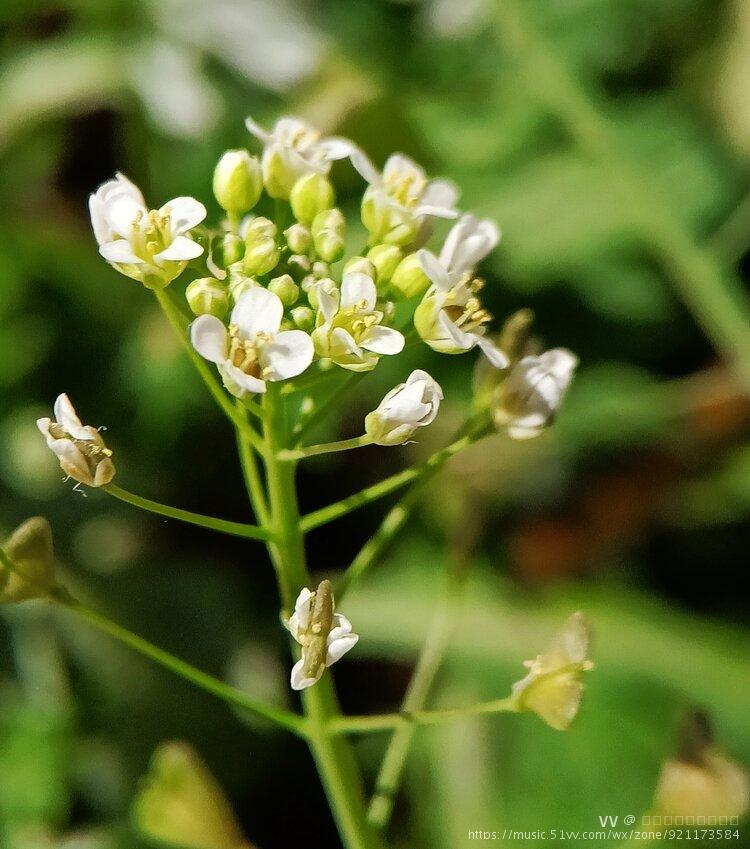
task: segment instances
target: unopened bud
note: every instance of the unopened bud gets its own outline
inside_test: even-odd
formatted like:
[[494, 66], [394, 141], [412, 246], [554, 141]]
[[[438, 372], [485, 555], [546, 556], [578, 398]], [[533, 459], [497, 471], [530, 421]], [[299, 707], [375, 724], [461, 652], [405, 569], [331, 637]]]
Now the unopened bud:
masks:
[[318, 214], [332, 208], [335, 202], [335, 192], [330, 180], [324, 175], [316, 173], [310, 173], [299, 179], [295, 184], [290, 193], [290, 202], [295, 218], [303, 224], [310, 225]]
[[226, 286], [214, 278], [207, 277], [194, 280], [187, 286], [185, 294], [188, 304], [193, 314], [197, 316], [205, 314], [213, 315], [219, 318], [224, 318], [229, 308], [229, 294]]
[[300, 223], [296, 223], [284, 231], [284, 234], [288, 245], [293, 254], [299, 254], [304, 255], [309, 251], [312, 244], [312, 237], [308, 227]]
[[287, 271], [298, 284], [306, 276], [310, 274], [311, 268], [311, 263], [309, 258], [302, 254], [295, 254], [288, 257], [286, 263]]
[[373, 265], [376, 271], [376, 281], [379, 291], [383, 291], [390, 282], [396, 269], [403, 258], [403, 251], [396, 245], [381, 244], [375, 246], [368, 252], [367, 257]]
[[229, 150], [222, 155], [215, 169], [213, 179], [213, 192], [220, 206], [230, 214], [239, 216], [251, 210], [259, 200], [263, 186], [260, 162], [245, 150]]
[[300, 289], [289, 274], [284, 274], [271, 280], [268, 285], [268, 289], [276, 295], [281, 300], [285, 307], [291, 306], [299, 299]]
[[315, 249], [319, 257], [323, 260], [330, 263], [338, 261], [344, 254], [345, 218], [339, 209], [330, 209], [317, 215], [312, 223], [312, 233]]
[[299, 306], [291, 309], [291, 318], [296, 328], [309, 333], [313, 328], [315, 320], [315, 314], [310, 307], [303, 306]]
[[421, 296], [426, 292], [430, 285], [430, 281], [424, 272], [419, 261], [417, 254], [410, 254], [403, 259], [396, 268], [391, 279], [390, 295], [398, 299], [409, 299]]
[[223, 265], [225, 268], [241, 260], [244, 255], [245, 246], [244, 241], [240, 236], [235, 233], [226, 233], [222, 240], [222, 253]]
[[276, 226], [268, 219], [259, 217], [250, 222], [245, 235], [244, 272], [250, 276], [259, 276], [268, 273], [274, 269], [278, 263], [280, 256], [280, 250], [275, 240], [277, 231]]
[[55, 576], [51, 528], [48, 521], [42, 517], [33, 517], [21, 524], [0, 548], [0, 604], [21, 601], [46, 596], [54, 586]]
[[362, 256], [353, 256], [344, 264], [343, 275], [354, 272], [361, 272], [374, 281], [376, 275], [376, 270], [374, 265], [369, 259]]
[[504, 322], [498, 340], [498, 345], [512, 363], [526, 355], [537, 353], [536, 351], [528, 350], [531, 329], [534, 319], [534, 314], [532, 310], [525, 308], [512, 313]]
[[330, 276], [330, 265], [326, 262], [317, 259], [312, 265], [312, 272], [313, 276], [316, 280], [320, 280]]

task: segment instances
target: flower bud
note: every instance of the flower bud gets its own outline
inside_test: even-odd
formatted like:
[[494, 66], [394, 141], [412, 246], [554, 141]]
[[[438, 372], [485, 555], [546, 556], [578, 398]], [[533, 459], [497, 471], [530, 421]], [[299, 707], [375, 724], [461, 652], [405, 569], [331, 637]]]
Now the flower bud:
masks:
[[367, 257], [373, 264], [376, 270], [376, 281], [379, 291], [383, 290], [391, 280], [396, 269], [403, 258], [403, 252], [397, 245], [379, 244], [369, 250]]
[[214, 278], [207, 277], [194, 280], [187, 286], [185, 294], [190, 308], [194, 315], [211, 314], [221, 319], [225, 316], [229, 308], [229, 294], [226, 286]]
[[593, 669], [593, 664], [588, 658], [590, 632], [583, 614], [579, 612], [572, 615], [567, 621], [562, 631], [556, 635], [546, 651], [524, 665], [530, 670], [527, 676], [513, 685], [511, 699], [516, 710], [534, 712], [555, 730], [566, 730], [577, 714], [583, 692], [582, 673]]
[[55, 576], [51, 527], [44, 517], [33, 517], [21, 524], [0, 548], [0, 604], [21, 601], [46, 596], [54, 586]]
[[375, 444], [386, 446], [402, 444], [412, 437], [417, 428], [429, 425], [437, 415], [443, 396], [441, 387], [424, 371], [416, 370], [411, 373], [406, 382], [399, 385], [386, 394], [376, 410], [368, 414], [365, 419], [365, 430]]
[[148, 774], [142, 784], [133, 808], [134, 822], [139, 831], [151, 841], [169, 845], [209, 849], [249, 849], [235, 816], [219, 784], [199, 757], [186, 743], [172, 742], [160, 746], [152, 756]]
[[393, 273], [389, 292], [392, 297], [402, 300], [418, 297], [424, 294], [430, 286], [430, 281], [424, 272], [418, 258], [417, 254], [410, 254], [400, 262]]
[[336, 282], [329, 278], [325, 278], [319, 280], [309, 287], [307, 291], [308, 301], [311, 307], [316, 310], [319, 308], [319, 294], [321, 290], [328, 293], [333, 293], [337, 291]]
[[309, 173], [298, 180], [293, 187], [290, 194], [290, 201], [292, 210], [296, 219], [303, 224], [310, 225], [318, 214], [332, 208], [335, 203], [335, 194], [333, 186], [327, 177], [318, 173]]
[[253, 157], [245, 150], [229, 150], [223, 154], [216, 166], [213, 178], [213, 189], [215, 197], [222, 208], [232, 215], [239, 216], [251, 210], [259, 200], [263, 186], [261, 167], [257, 158]]
[[312, 273], [315, 279], [320, 280], [330, 276], [330, 267], [328, 263], [317, 259], [312, 265]]
[[282, 302], [285, 307], [291, 306], [299, 299], [300, 289], [289, 274], [284, 274], [271, 280], [268, 285], [268, 289], [276, 295]]
[[225, 268], [241, 260], [244, 254], [245, 245], [243, 239], [235, 233], [226, 233], [223, 238], [222, 243], [222, 251], [223, 265]]
[[245, 234], [245, 242], [244, 271], [249, 276], [261, 276], [273, 270], [278, 263], [280, 256], [280, 250], [275, 240], [277, 229], [273, 222], [265, 218], [259, 217], [251, 221]]
[[707, 716], [700, 711], [690, 713], [682, 730], [677, 753], [664, 763], [655, 793], [652, 814], [662, 818], [689, 817], [724, 818], [743, 817], [750, 809], [750, 781], [747, 773], [742, 767], [728, 759], [715, 745]]
[[374, 281], [377, 273], [374, 265], [369, 259], [362, 256], [353, 256], [344, 264], [343, 275], [354, 272], [361, 272]]
[[287, 258], [286, 264], [288, 272], [296, 282], [301, 282], [305, 276], [310, 275], [311, 263], [309, 258], [302, 254], [294, 254]]
[[296, 328], [304, 331], [309, 332], [313, 329], [315, 321], [315, 314], [311, 308], [306, 306], [299, 306], [291, 309], [291, 318]]
[[307, 254], [312, 244], [312, 237], [308, 227], [300, 223], [296, 223], [285, 230], [284, 233], [288, 245], [293, 254]]
[[345, 218], [339, 209], [331, 209], [318, 214], [312, 223], [312, 236], [316, 252], [321, 259], [330, 263], [338, 261], [344, 254]]
[[361, 206], [361, 216], [362, 222], [370, 235], [370, 244], [386, 243], [401, 246], [408, 245], [414, 241], [419, 231], [419, 219], [404, 207], [394, 205], [378, 191], [374, 191], [371, 186], [365, 192]]

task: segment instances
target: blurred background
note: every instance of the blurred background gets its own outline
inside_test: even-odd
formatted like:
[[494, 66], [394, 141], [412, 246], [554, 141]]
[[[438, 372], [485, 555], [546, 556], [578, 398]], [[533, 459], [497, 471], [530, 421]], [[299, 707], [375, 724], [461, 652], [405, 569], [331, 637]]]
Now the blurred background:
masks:
[[[750, 641], [746, 571], [750, 532], [750, 407], [744, 387], [719, 352], [737, 341], [711, 336], [713, 303], [730, 292], [741, 338], [750, 264], [750, 5], [744, 0], [431, 0], [425, 2], [232, 0], [4, 0], [0, 16], [0, 540], [28, 515], [43, 514], [52, 522], [60, 568], [70, 590], [152, 641], [263, 698], [294, 706], [272, 572], [261, 546], [150, 517], [97, 492], [73, 493], [33, 424], [67, 390], [85, 421], [107, 425], [121, 485], [149, 498], [240, 521], [248, 515], [231, 433], [201, 386], [146, 290], [110, 269], [98, 256], [85, 208], [88, 193], [119, 169], [135, 180], [155, 207], [176, 195], [193, 194], [219, 216], [209, 189], [214, 162], [226, 147], [254, 146], [242, 123], [248, 113], [265, 125], [290, 112], [361, 144], [378, 164], [398, 149], [462, 186], [462, 206], [498, 220], [505, 238], [485, 267], [487, 305], [499, 319], [521, 306], [532, 306], [543, 338], [578, 352], [582, 365], [557, 425], [539, 439], [520, 445], [498, 435], [452, 463], [387, 557], [348, 597], [345, 609], [363, 639], [336, 671], [343, 704], [350, 713], [392, 710], [399, 704], [451, 558], [469, 560], [472, 574], [432, 704], [459, 705], [503, 696], [570, 611], [586, 610], [596, 635], [582, 712], [568, 733], [553, 731], [532, 715], [478, 719], [418, 731], [391, 832], [392, 846], [459, 848], [473, 829], [596, 828], [600, 814], [639, 815], [649, 808], [662, 761], [672, 752], [682, 712], [695, 705], [710, 711], [722, 749], [738, 763], [750, 764]], [[165, 740], [186, 740], [221, 783], [252, 843], [275, 849], [303, 839], [328, 848], [339, 845], [312, 763], [302, 743], [247, 719], [42, 603], [0, 610], [0, 845], [33, 849], [104, 849], [149, 846], [131, 812], [152, 751]], [[440, 357], [423, 346], [377, 368], [318, 433], [316, 442], [357, 435], [364, 414], [413, 367], [426, 367], [446, 389], [445, 411], [418, 445], [310, 461], [301, 478], [303, 510], [313, 509], [377, 480], [443, 443], [469, 403], [474, 356]], [[352, 558], [389, 506], [382, 504], [311, 534], [308, 551], [315, 571], [339, 571]], [[334, 166], [343, 209], [356, 221], [359, 181], [347, 165]], [[380, 733], [356, 741], [368, 780], [374, 778], [386, 739]]]

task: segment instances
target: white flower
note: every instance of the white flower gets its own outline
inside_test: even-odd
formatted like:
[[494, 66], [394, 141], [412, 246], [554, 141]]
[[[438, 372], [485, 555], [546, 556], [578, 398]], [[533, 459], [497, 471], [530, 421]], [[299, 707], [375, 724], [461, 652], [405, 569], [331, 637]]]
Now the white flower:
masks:
[[251, 117], [245, 121], [248, 131], [261, 141], [264, 146], [261, 162], [266, 190], [274, 198], [288, 199], [291, 191], [298, 179], [310, 173], [328, 174], [332, 161], [349, 157], [353, 148], [352, 143], [345, 139], [336, 137], [322, 138], [321, 133], [300, 119], [292, 117], [279, 118], [270, 132], [263, 130]]
[[365, 429], [376, 444], [387, 446], [402, 444], [412, 436], [417, 428], [429, 425], [436, 418], [443, 395], [440, 385], [427, 373], [421, 370], [415, 370], [410, 374], [405, 383], [401, 383], [385, 395], [376, 410], [368, 414], [365, 420]]
[[115, 468], [111, 459], [112, 453], [106, 446], [99, 431], [91, 426], [82, 424], [66, 394], [60, 394], [57, 399], [54, 406], [55, 421], [47, 417], [38, 419], [37, 426], [46, 439], [49, 447], [58, 458], [63, 471], [80, 483], [97, 487], [110, 483], [115, 473]]
[[403, 348], [405, 341], [401, 333], [392, 328], [381, 326], [385, 314], [376, 308], [377, 292], [375, 284], [371, 278], [362, 272], [351, 272], [344, 275], [340, 291], [318, 284], [317, 289], [319, 315], [318, 326], [312, 334], [318, 356], [329, 358], [342, 367], [357, 372], [372, 370], [377, 363], [380, 355], [399, 354]]
[[593, 664], [588, 658], [590, 632], [583, 614], [578, 611], [568, 619], [562, 631], [557, 634], [545, 652], [537, 656], [535, 660], [524, 662], [530, 670], [526, 677], [513, 685], [511, 698], [517, 710], [522, 711], [527, 710], [535, 712], [549, 725], [557, 730], [567, 730], [577, 713], [583, 693], [581, 673], [593, 669]]
[[114, 179], [106, 182], [88, 199], [92, 224], [101, 255], [119, 271], [127, 276], [140, 281], [150, 288], [163, 288], [181, 273], [188, 261], [201, 255], [204, 249], [189, 237], [188, 232], [206, 217], [206, 208], [192, 197], [177, 197], [157, 210], [149, 210], [139, 189], [119, 172]]
[[200, 355], [217, 365], [228, 390], [238, 398], [248, 393], [262, 393], [266, 391], [266, 381], [279, 381], [298, 376], [311, 364], [314, 353], [313, 344], [309, 335], [299, 330], [279, 331], [283, 315], [283, 305], [278, 296], [261, 287], [255, 287], [242, 294], [231, 314], [229, 329], [214, 315], [201, 315], [191, 325], [191, 342]]
[[291, 685], [293, 690], [300, 690], [311, 686], [319, 680], [325, 668], [330, 666], [338, 660], [357, 643], [359, 636], [353, 632], [351, 624], [347, 618], [335, 612], [335, 603], [329, 581], [322, 581], [316, 592], [305, 588], [300, 592], [295, 604], [295, 611], [285, 624], [294, 638], [302, 647], [301, 658], [294, 666], [291, 673]]
[[350, 155], [353, 165], [369, 184], [362, 201], [362, 220], [369, 232], [371, 244], [386, 243], [401, 245], [412, 244], [419, 236], [421, 242], [429, 233], [424, 229], [430, 218], [455, 218], [458, 214], [454, 207], [458, 197], [458, 191], [452, 183], [442, 180], [428, 180], [423, 169], [407, 156], [397, 153], [389, 156], [381, 175], [361, 149], [353, 148]]
[[426, 273], [437, 287], [446, 291], [458, 284], [464, 276], [473, 272], [478, 264], [496, 247], [500, 240], [500, 230], [491, 219], [479, 219], [470, 214], [465, 214], [449, 231], [436, 264], [434, 255], [424, 250], [419, 253], [420, 260]]
[[496, 425], [507, 426], [509, 436], [514, 439], [528, 439], [539, 435], [543, 429], [550, 425], [561, 406], [579, 359], [567, 349], [558, 348], [550, 350], [538, 356], [525, 356], [516, 363], [498, 391], [498, 397], [493, 406], [493, 415]]

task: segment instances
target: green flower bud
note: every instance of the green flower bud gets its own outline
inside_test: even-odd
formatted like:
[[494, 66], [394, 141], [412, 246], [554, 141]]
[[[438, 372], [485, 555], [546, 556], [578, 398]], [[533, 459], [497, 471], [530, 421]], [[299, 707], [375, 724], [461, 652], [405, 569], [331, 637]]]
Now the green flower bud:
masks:
[[313, 329], [315, 321], [315, 314], [310, 307], [303, 306], [299, 306], [291, 309], [291, 317], [295, 327], [306, 332], [310, 332]]
[[235, 816], [219, 784], [195, 752], [186, 743], [174, 742], [161, 745], [152, 756], [148, 774], [142, 784], [133, 808], [134, 822], [139, 831], [150, 840], [160, 844], [177, 845], [193, 849], [249, 849]]
[[288, 245], [293, 254], [305, 254], [309, 251], [312, 244], [312, 237], [309, 228], [303, 224], [298, 223], [289, 227], [284, 233]]
[[261, 285], [254, 278], [243, 276], [239, 276], [230, 282], [229, 287], [229, 292], [234, 303], [236, 304], [239, 299], [249, 290]]
[[215, 169], [213, 179], [213, 189], [215, 197], [222, 208], [232, 215], [239, 216], [251, 210], [259, 200], [263, 187], [261, 167], [257, 158], [250, 156], [247, 150], [229, 150], [222, 155]]
[[229, 294], [226, 286], [214, 278], [207, 277], [194, 280], [187, 286], [185, 294], [188, 304], [193, 314], [197, 316], [207, 314], [222, 318], [226, 315], [229, 307]]
[[51, 527], [44, 517], [34, 517], [27, 520], [17, 528], [0, 549], [0, 604], [21, 601], [46, 596], [54, 586], [55, 576]]
[[326, 262], [332, 263], [338, 261], [344, 254], [345, 219], [340, 210], [334, 208], [320, 213], [315, 218], [312, 224], [312, 233], [315, 249], [319, 257]]
[[360, 272], [375, 280], [376, 274], [376, 269], [372, 262], [367, 258], [360, 256], [353, 256], [345, 264], [343, 271], [343, 275], [354, 272]]
[[268, 289], [279, 297], [285, 307], [291, 306], [299, 299], [300, 289], [289, 274], [285, 274], [272, 279], [268, 285]]
[[330, 276], [330, 268], [329, 263], [318, 260], [312, 264], [312, 275], [316, 280], [320, 280]]
[[245, 235], [245, 254], [243, 262], [245, 273], [250, 276], [259, 276], [268, 273], [274, 269], [280, 260], [280, 250], [276, 242], [277, 227], [268, 219], [259, 217], [251, 221]]
[[288, 272], [296, 282], [300, 282], [304, 277], [310, 273], [311, 267], [311, 262], [307, 256], [300, 254], [296, 254], [288, 257], [286, 264]]
[[399, 247], [395, 245], [381, 244], [375, 246], [368, 251], [367, 257], [375, 267], [376, 271], [376, 282], [379, 290], [383, 290], [391, 280], [396, 269], [403, 258], [403, 253]]
[[410, 254], [401, 261], [392, 275], [390, 293], [396, 299], [409, 299], [423, 295], [430, 286], [430, 281], [422, 269], [417, 254]]
[[292, 188], [290, 195], [290, 202], [295, 218], [303, 224], [310, 225], [318, 214], [332, 208], [335, 203], [335, 194], [333, 186], [326, 176], [316, 173], [310, 173], [299, 179]]
[[240, 236], [235, 233], [226, 233], [223, 238], [222, 243], [222, 248], [223, 264], [225, 268], [232, 264], [241, 260], [244, 254], [244, 241]]

